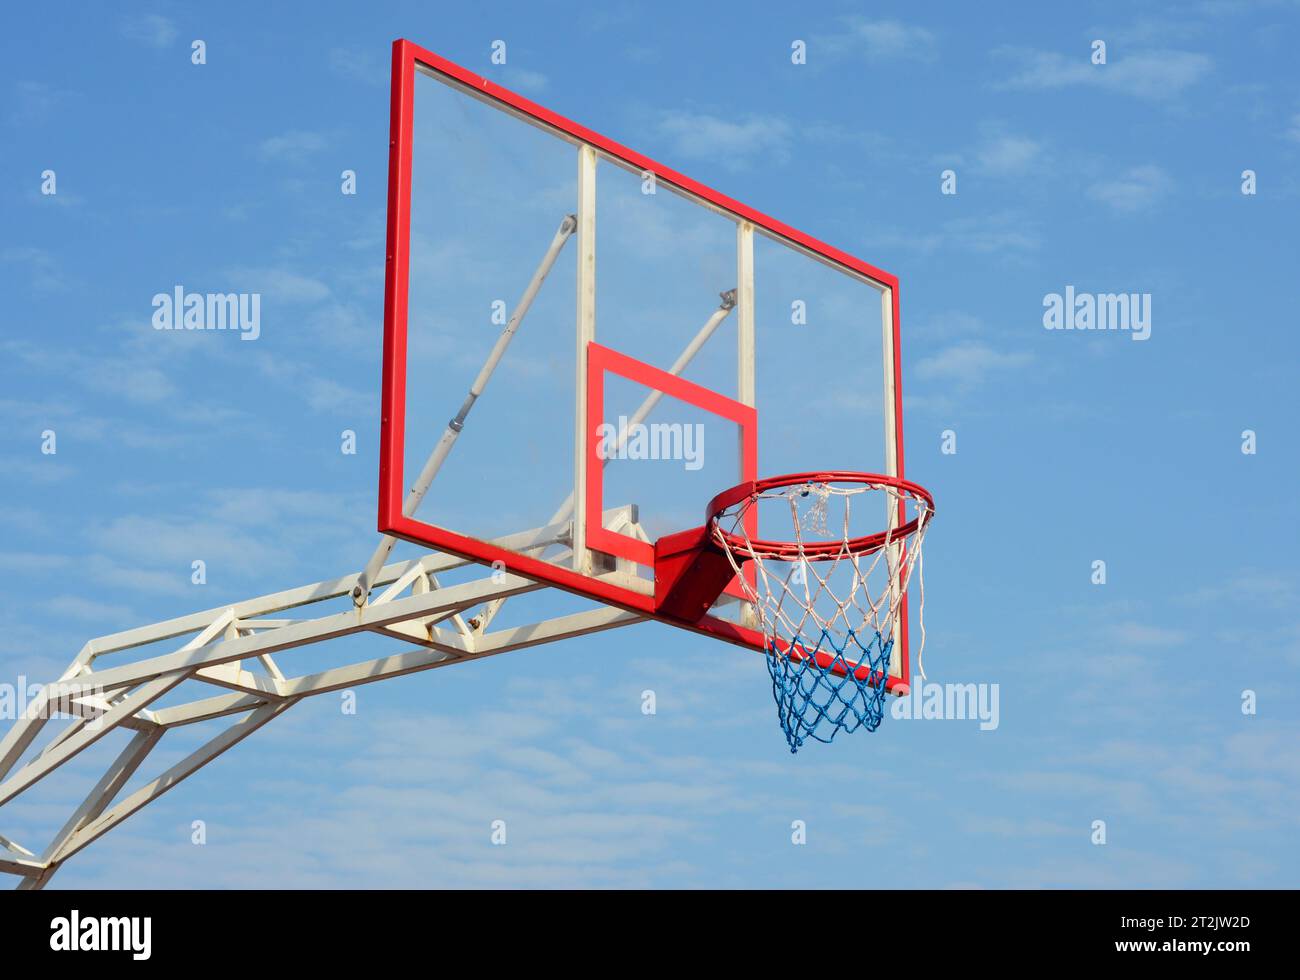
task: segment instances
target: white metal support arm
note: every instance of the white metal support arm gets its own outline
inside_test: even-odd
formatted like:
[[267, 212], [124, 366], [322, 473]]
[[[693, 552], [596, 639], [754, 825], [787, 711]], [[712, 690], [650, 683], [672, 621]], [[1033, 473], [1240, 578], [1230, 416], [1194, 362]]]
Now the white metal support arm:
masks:
[[[0, 740], [0, 828], [15, 804], [36, 783], [51, 776], [116, 728], [134, 732], [90, 792], [40, 853], [0, 834], [0, 872], [17, 876], [20, 889], [43, 888], [63, 862], [304, 698], [639, 622], [636, 614], [606, 607], [490, 632], [468, 630], [459, 616], [465, 610], [544, 587], [537, 582], [514, 574], [499, 574], [443, 587], [437, 575], [471, 564], [457, 557], [431, 553], [377, 569], [371, 588], [388, 587], [360, 609], [352, 604], [356, 573], [98, 638], [87, 643], [60, 678], [42, 690]], [[403, 648], [376, 659], [295, 676], [287, 670], [294, 649], [365, 631], [401, 641]], [[132, 788], [129, 784], [172, 728], [227, 717], [231, 725], [176, 764]], [[532, 553], [571, 546], [571, 523], [562, 522], [497, 539], [499, 546]], [[160, 705], [187, 680], [212, 688], [210, 695]], [[621, 506], [605, 513], [610, 522], [635, 523], [635, 509]], [[42, 745], [38, 739], [47, 724], [59, 729]], [[158, 652], [158, 643], [178, 642], [170, 651]], [[111, 653], [112, 666], [99, 667], [97, 661]]]

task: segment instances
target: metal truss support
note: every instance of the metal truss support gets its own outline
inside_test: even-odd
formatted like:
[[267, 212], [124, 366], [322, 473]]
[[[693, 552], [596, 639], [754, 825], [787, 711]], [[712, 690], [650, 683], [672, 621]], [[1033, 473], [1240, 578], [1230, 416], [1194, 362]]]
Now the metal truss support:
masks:
[[[458, 557], [432, 553], [379, 568], [368, 582], [371, 599], [359, 608], [353, 603], [357, 572], [95, 639], [86, 644], [58, 680], [44, 688], [0, 740], [0, 817], [37, 782], [56, 775], [73, 759], [118, 728], [131, 735], [90, 792], [39, 854], [0, 834], [0, 872], [17, 876], [19, 889], [41, 889], [66, 860], [305, 698], [640, 622], [643, 617], [606, 606], [529, 624], [491, 630], [470, 628], [462, 615], [468, 610], [545, 587], [533, 580], [503, 572], [444, 586], [438, 576], [472, 564]], [[288, 670], [294, 649], [357, 633], [372, 633], [399, 641], [407, 648], [375, 659], [296, 676]], [[128, 786], [171, 729], [216, 719], [230, 719], [229, 726], [175, 765], [132, 788]], [[500, 546], [564, 559], [571, 549], [572, 522], [564, 521], [497, 539]], [[606, 519], [638, 533], [634, 507], [607, 510]], [[209, 689], [208, 694], [163, 704], [188, 681]], [[58, 729], [43, 745], [37, 742], [47, 725]], [[626, 570], [615, 569], [609, 577], [627, 576]]]

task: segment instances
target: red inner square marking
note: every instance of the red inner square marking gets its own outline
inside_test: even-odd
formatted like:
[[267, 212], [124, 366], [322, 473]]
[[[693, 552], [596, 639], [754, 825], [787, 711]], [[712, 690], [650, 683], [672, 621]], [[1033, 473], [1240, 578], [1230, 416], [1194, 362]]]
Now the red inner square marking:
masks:
[[605, 374], [611, 373], [735, 423], [740, 429], [740, 470], [736, 483], [757, 479], [757, 413], [755, 409], [719, 393], [591, 341], [588, 346], [587, 383], [587, 433], [585, 450], [587, 457], [586, 498], [585, 515], [588, 547], [647, 566], [654, 565], [654, 546], [628, 535], [606, 529], [602, 524], [604, 460], [600, 457], [600, 429], [604, 421]]

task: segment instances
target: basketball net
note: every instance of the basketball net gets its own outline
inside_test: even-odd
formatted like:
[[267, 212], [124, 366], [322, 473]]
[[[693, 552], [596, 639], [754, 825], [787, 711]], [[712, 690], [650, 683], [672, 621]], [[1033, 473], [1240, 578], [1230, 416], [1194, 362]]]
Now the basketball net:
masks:
[[[713, 516], [712, 535], [728, 556], [765, 638], [766, 657], [779, 718], [792, 754], [809, 738], [829, 744], [840, 731], [875, 730], [883, 720], [892, 653], [905, 612], [904, 599], [913, 570], [918, 574], [920, 643], [917, 656], [918, 673], [925, 678], [921, 658], [925, 643], [922, 543], [935, 509], [927, 493], [913, 485], [863, 473], [846, 480], [816, 480], [766, 489], [759, 483], [750, 495]], [[885, 494], [886, 531], [858, 538], [851, 531], [854, 507], [877, 506]], [[792, 529], [789, 541], [775, 542], [750, 537], [760, 511], [778, 513], [764, 517], [764, 525], [787, 510]]]

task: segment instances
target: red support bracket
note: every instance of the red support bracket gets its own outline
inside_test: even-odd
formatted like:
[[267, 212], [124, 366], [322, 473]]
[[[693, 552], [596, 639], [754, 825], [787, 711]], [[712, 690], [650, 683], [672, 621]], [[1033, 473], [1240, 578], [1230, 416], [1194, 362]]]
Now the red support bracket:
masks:
[[713, 540], [708, 525], [660, 537], [654, 544], [655, 594], [655, 612], [689, 623], [694, 623], [702, 619], [735, 576], [735, 570], [729, 558]]

